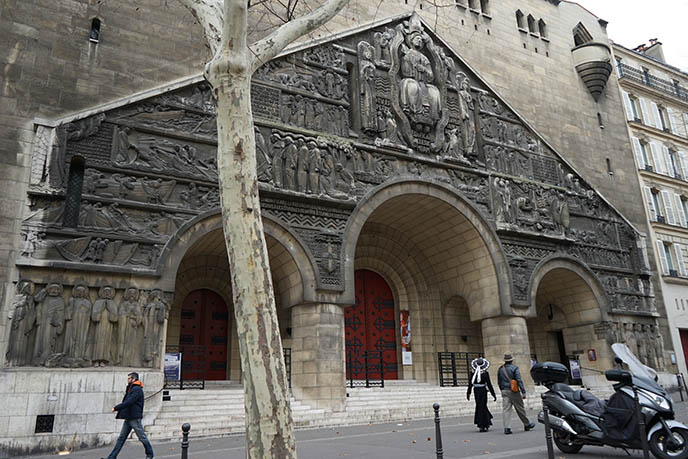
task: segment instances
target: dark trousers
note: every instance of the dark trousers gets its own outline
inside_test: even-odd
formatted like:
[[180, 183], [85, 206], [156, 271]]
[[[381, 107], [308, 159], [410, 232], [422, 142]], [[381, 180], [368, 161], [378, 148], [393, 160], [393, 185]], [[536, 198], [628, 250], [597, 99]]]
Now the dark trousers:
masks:
[[132, 431], [133, 429], [139, 440], [143, 445], [145, 450], [146, 458], [154, 458], [154, 453], [152, 447], [145, 433], [140, 419], [133, 419], [131, 420], [125, 420], [122, 427], [119, 437], [112, 451], [108, 456], [108, 459], [116, 459], [131, 431]]

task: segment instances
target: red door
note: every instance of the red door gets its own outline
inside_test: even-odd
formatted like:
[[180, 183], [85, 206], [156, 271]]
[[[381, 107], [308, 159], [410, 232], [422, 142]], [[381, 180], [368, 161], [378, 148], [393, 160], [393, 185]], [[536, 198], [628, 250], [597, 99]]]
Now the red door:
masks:
[[[184, 301], [182, 307], [181, 318], [180, 349], [183, 353], [182, 357], [185, 371], [185, 379], [200, 379], [205, 368], [205, 380], [227, 380], [227, 348], [228, 326], [228, 312], [226, 304], [218, 294], [210, 290], [202, 289], [190, 293]], [[206, 364], [197, 367], [204, 360]]]
[[[352, 374], [353, 379], [365, 379], [365, 359], [363, 355], [363, 351], [382, 351], [384, 370], [384, 379], [397, 379], [397, 365], [395, 311], [393, 297], [390, 287], [380, 275], [372, 271], [366, 270], [356, 270], [355, 275], [355, 285], [356, 301], [354, 306], [345, 309], [345, 325], [347, 360], [348, 377]], [[368, 378], [375, 379], [380, 378], [379, 371], [370, 373]]]
[[684, 329], [679, 329], [680, 336], [684, 358], [685, 362], [688, 367], [688, 330]]

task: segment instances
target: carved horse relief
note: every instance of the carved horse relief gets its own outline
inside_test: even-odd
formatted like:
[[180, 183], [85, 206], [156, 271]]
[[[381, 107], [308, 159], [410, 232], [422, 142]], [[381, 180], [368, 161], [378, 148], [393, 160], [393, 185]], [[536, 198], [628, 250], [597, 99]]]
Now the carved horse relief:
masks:
[[423, 151], [440, 152], [445, 141], [445, 128], [448, 122], [448, 114], [444, 107], [447, 95], [446, 64], [430, 36], [425, 32], [418, 16], [414, 14], [408, 20], [396, 27], [395, 35], [390, 44], [391, 65], [389, 75], [392, 88], [392, 106], [397, 117], [400, 121], [400, 131], [404, 138], [412, 148], [418, 148]]

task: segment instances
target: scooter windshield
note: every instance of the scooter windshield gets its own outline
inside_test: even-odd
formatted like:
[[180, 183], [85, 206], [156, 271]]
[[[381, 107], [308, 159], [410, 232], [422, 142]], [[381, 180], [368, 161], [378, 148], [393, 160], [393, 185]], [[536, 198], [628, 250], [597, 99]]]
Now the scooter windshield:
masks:
[[653, 382], [656, 380], [657, 372], [653, 369], [643, 364], [631, 351], [626, 344], [620, 343], [616, 343], [611, 346], [616, 356], [620, 358], [628, 367], [631, 373], [636, 377], [641, 377]]

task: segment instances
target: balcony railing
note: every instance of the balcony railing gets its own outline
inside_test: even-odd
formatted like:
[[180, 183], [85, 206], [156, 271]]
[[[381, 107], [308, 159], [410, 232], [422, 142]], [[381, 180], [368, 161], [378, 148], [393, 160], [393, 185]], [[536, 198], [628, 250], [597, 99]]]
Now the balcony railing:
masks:
[[688, 89], [682, 87], [672, 81], [664, 80], [653, 75], [644, 73], [643, 71], [622, 63], [618, 63], [617, 66], [620, 77], [648, 86], [663, 93], [688, 101]]

